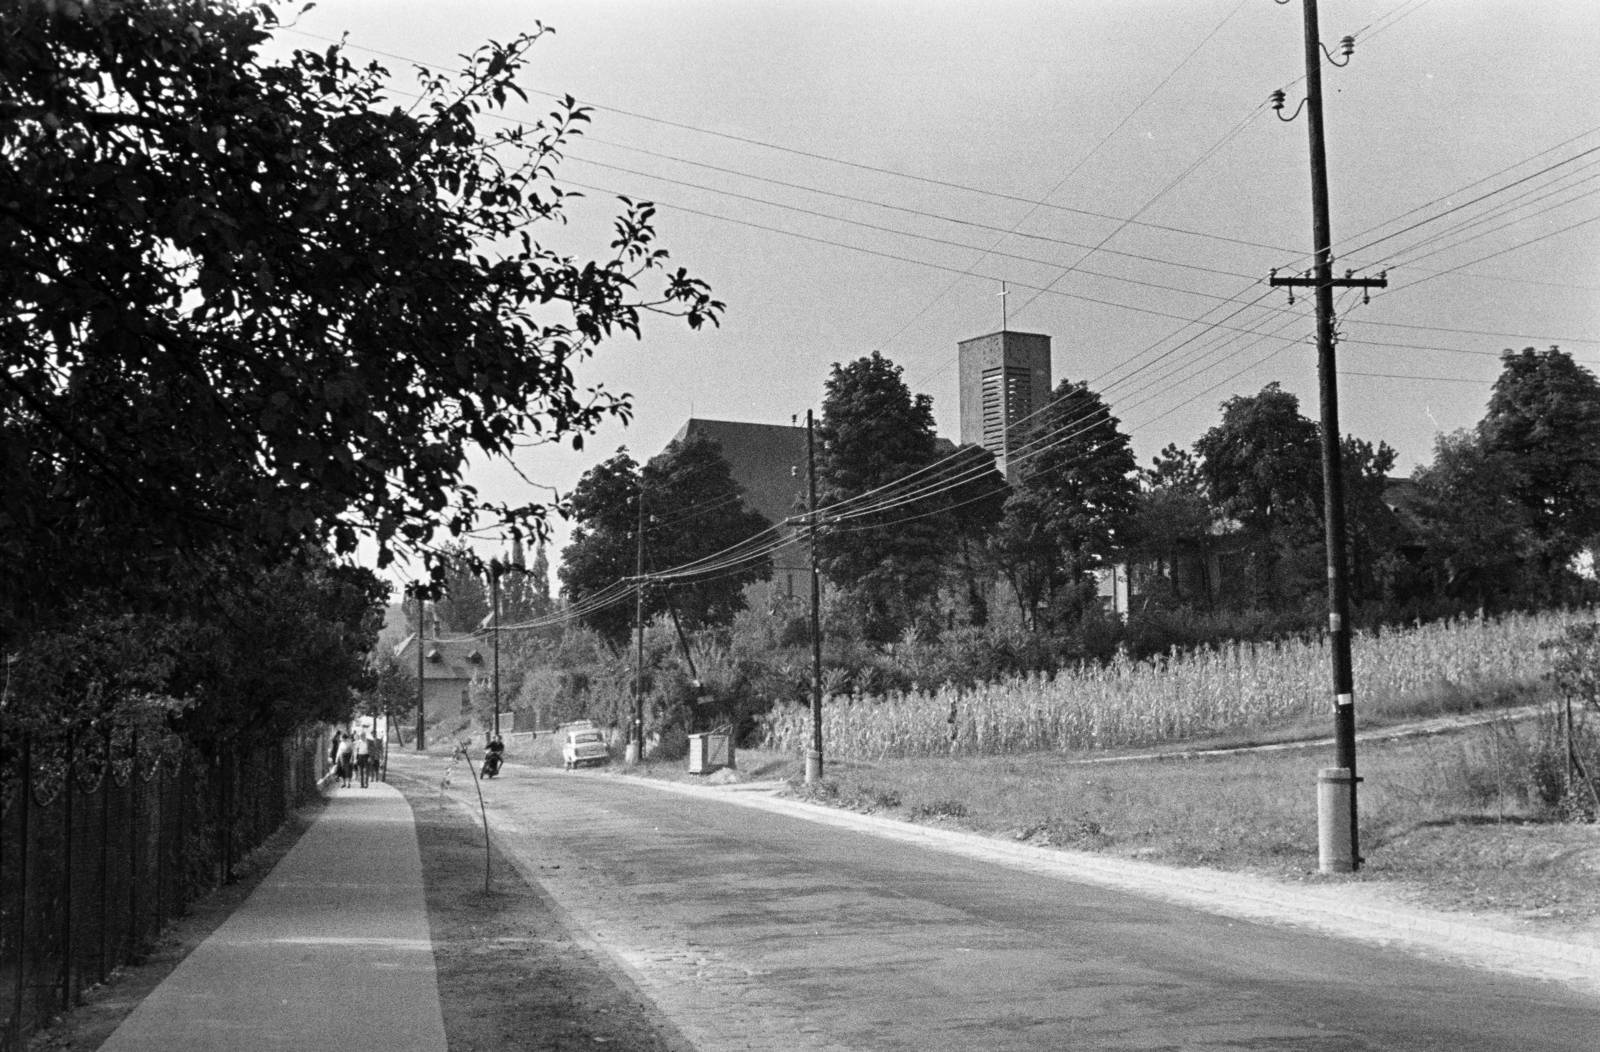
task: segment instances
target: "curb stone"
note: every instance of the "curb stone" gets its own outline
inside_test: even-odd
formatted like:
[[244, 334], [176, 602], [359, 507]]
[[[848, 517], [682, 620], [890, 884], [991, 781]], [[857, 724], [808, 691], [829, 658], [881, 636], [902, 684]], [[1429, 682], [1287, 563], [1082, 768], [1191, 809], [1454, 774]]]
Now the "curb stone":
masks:
[[1136, 860], [1109, 858], [1091, 853], [1007, 842], [964, 830], [944, 829], [787, 799], [745, 788], [743, 792], [640, 778], [632, 781], [662, 791], [726, 802], [911, 843], [952, 854], [1002, 864], [1059, 879], [1074, 880], [1137, 893], [1240, 919], [1304, 926], [1341, 937], [1440, 954], [1493, 970], [1569, 984], [1590, 993], [1600, 993], [1600, 947], [1496, 930], [1427, 909], [1401, 909], [1369, 901], [1376, 896], [1350, 884], [1330, 885], [1325, 892], [1291, 887], [1262, 876], [1206, 869], [1178, 869]]

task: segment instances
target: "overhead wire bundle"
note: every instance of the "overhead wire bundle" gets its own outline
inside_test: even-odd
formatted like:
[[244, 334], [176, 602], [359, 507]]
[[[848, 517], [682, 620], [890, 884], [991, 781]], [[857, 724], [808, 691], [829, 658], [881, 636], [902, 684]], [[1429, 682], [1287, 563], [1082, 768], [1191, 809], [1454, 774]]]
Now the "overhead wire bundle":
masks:
[[[1172, 413], [1305, 340], [1307, 334], [1284, 335], [1306, 320], [1304, 313], [1265, 303], [1272, 290], [1250, 294], [1262, 280], [1224, 268], [1114, 249], [1108, 244], [1130, 226], [1277, 253], [1282, 247], [1142, 220], [1146, 211], [1240, 134], [1266, 107], [1256, 106], [1130, 216], [1122, 216], [1052, 203], [1048, 199], [1182, 68], [1240, 10], [1238, 6], [1055, 185], [1038, 199], [910, 174], [597, 104], [584, 105], [656, 123], [881, 174], [1028, 205], [1028, 212], [1009, 228], [747, 172], [589, 136], [590, 141], [671, 162], [999, 236], [987, 247], [877, 224], [574, 155], [582, 163], [923, 243], [979, 252], [967, 267], [946, 265], [665, 202], [653, 202], [664, 207], [955, 274], [951, 287], [965, 277], [1002, 278], [977, 274], [977, 265], [990, 256], [1059, 270], [1049, 282], [1029, 283], [1006, 277], [1008, 284], [1031, 293], [1022, 310], [1047, 293], [1180, 322], [1171, 332], [1085, 382], [1091, 388], [1106, 380], [1101, 408], [1026, 439], [1011, 455], [1023, 459], [1068, 443], [1100, 425], [1111, 412], [1110, 395], [1117, 394], [1127, 415], [1268, 341], [1278, 346], [1224, 379], [1141, 421], [1144, 425]], [[1554, 160], [1536, 171], [1497, 185], [1458, 205], [1449, 200], [1600, 132], [1596, 127], [1357, 234], [1335, 248], [1358, 269], [1401, 268], [1424, 275], [1391, 291], [1401, 291], [1600, 219], [1599, 214], [1441, 271], [1424, 271], [1417, 263], [1592, 196], [1600, 158], [1572, 167], [1600, 150], [1598, 145]], [[874, 489], [771, 527], [719, 553], [635, 578], [624, 578], [542, 617], [500, 627], [505, 630], [551, 627], [631, 599], [646, 582], [669, 586], [731, 573], [800, 540], [795, 527], [822, 520], [835, 529], [880, 528], [946, 509], [918, 507], [985, 476], [988, 464], [958, 468], [959, 452]], [[1071, 273], [1208, 300], [1213, 304], [1198, 316], [1055, 288]], [[1088, 269], [1083, 263], [1095, 253], [1215, 277], [1247, 278], [1248, 284], [1231, 295]], [[1112, 231], [1093, 243], [1023, 231], [1021, 227], [1040, 210], [1054, 210], [1114, 223]], [[1012, 236], [1082, 252], [1071, 264], [998, 250]], [[1430, 0], [1404, 0], [1371, 24], [1368, 41], [1424, 6]], [[1362, 319], [1355, 324], [1469, 335], [1524, 336]], [[1340, 337], [1358, 345], [1407, 348], [1415, 346]], [[1419, 347], [1456, 353], [1491, 354], [1448, 347]], [[943, 291], [901, 328], [902, 333], [942, 295]], [[572, 185], [610, 194], [605, 188], [564, 179]], [[1310, 257], [1296, 256], [1285, 270]], [[713, 509], [685, 512], [686, 519]], [[992, 490], [965, 499], [992, 497]]]

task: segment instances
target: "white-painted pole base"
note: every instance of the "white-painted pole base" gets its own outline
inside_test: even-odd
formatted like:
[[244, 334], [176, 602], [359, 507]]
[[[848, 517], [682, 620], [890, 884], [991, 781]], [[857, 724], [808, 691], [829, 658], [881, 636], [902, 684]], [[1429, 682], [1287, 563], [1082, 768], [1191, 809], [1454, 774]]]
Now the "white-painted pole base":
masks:
[[808, 748], [806, 758], [805, 784], [813, 784], [819, 782], [822, 778], [822, 755], [819, 751]]
[[636, 741], [629, 741], [625, 748], [624, 764], [631, 766], [637, 765], [640, 761], [640, 755], [639, 746]]
[[1353, 786], [1350, 771], [1346, 768], [1325, 768], [1318, 771], [1317, 801], [1318, 809], [1319, 871], [1324, 874], [1354, 872], [1350, 824], [1350, 796]]

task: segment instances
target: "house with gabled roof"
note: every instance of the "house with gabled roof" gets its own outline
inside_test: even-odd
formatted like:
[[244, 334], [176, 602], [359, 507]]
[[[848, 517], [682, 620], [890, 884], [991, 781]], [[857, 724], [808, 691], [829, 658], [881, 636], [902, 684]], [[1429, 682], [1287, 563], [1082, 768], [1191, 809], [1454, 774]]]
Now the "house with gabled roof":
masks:
[[422, 648], [422, 674], [424, 703], [430, 716], [470, 712], [470, 686], [474, 679], [488, 675], [492, 658], [486, 640], [476, 637], [439, 638], [436, 618], [431, 633], [419, 641], [417, 632], [410, 634], [395, 646], [393, 653], [406, 673], [414, 679], [418, 669], [418, 645]]

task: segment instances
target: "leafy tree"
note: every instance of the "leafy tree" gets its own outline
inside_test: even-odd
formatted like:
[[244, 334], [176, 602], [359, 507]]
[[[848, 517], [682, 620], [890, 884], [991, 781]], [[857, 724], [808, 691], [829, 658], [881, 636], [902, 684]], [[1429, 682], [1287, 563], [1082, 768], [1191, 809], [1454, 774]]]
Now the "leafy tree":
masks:
[[[1217, 509], [1240, 525], [1252, 557], [1251, 586], [1255, 596], [1275, 606], [1294, 602], [1325, 587], [1326, 546], [1320, 424], [1300, 415], [1298, 398], [1273, 382], [1255, 396], [1236, 396], [1223, 404], [1223, 420], [1195, 442], [1200, 477]], [[1399, 528], [1383, 497], [1397, 454], [1383, 441], [1376, 446], [1353, 436], [1342, 437], [1341, 448], [1352, 593], [1355, 598], [1376, 598], [1382, 589], [1382, 569], [1399, 536]]]
[[1167, 581], [1173, 599], [1209, 598], [1209, 594], [1197, 597], [1181, 595], [1181, 578], [1177, 568], [1181, 553], [1186, 551], [1203, 560], [1207, 557], [1214, 515], [1195, 454], [1169, 443], [1139, 474], [1140, 488], [1129, 530], [1129, 555], [1154, 566], [1156, 580]]
[[443, 571], [442, 595], [435, 605], [443, 630], [455, 634], [467, 634], [478, 631], [490, 612], [490, 589], [479, 569], [479, 562], [472, 548], [463, 541], [443, 545], [438, 554]]
[[722, 305], [656, 247], [651, 206], [625, 200], [608, 249], [595, 261], [565, 255], [535, 240], [539, 223], [563, 221], [565, 193], [552, 179], [564, 145], [589, 117], [569, 97], [536, 125], [483, 128], [482, 116], [503, 107], [542, 28], [474, 53], [459, 76], [419, 73], [421, 100], [397, 105], [386, 99], [381, 66], [355, 67], [340, 46], [269, 63], [257, 51], [276, 26], [271, 9], [194, 0], [111, 0], [92, 4], [7, 4], [0, 20], [0, 292], [8, 307], [0, 321], [0, 437], [0, 632], [7, 641], [53, 618], [72, 618], [75, 597], [108, 584], [188, 573], [195, 556], [269, 561], [328, 538], [341, 553], [370, 536], [384, 565], [399, 547], [425, 548], [441, 527], [458, 536], [487, 515], [538, 531], [544, 507], [487, 505], [461, 481], [469, 450], [506, 458], [520, 435], [571, 442], [627, 407], [625, 398], [576, 388], [572, 368], [609, 336], [637, 332], [644, 312], [672, 313], [694, 326], [716, 320]]
[[1126, 541], [1137, 494], [1136, 463], [1129, 439], [1098, 393], [1090, 390], [1084, 382], [1063, 381], [1034, 418], [1015, 454], [1018, 481], [992, 548], [1018, 599], [1025, 617], [1037, 629], [1042, 607], [1051, 605], [1057, 619], [1076, 620], [1088, 601], [1091, 571], [1106, 564]]
[[[872, 492], [874, 500], [892, 501], [897, 494], [910, 500], [924, 490], [925, 473], [904, 484], [893, 485], [940, 460], [929, 395], [913, 395], [902, 380], [902, 369], [877, 352], [844, 365], [834, 364], [826, 385], [819, 434], [817, 503], [823, 511]], [[818, 562], [824, 576], [839, 592], [866, 639], [879, 644], [896, 640], [917, 618], [939, 586], [943, 559], [951, 547], [949, 518], [938, 513], [945, 506], [913, 503], [850, 519], [823, 532], [818, 539]]]
[[1526, 566], [1537, 545], [1529, 511], [1516, 495], [1520, 479], [1509, 453], [1489, 450], [1476, 433], [1461, 431], [1437, 437], [1433, 462], [1414, 471], [1415, 492], [1409, 505], [1420, 526], [1428, 564], [1441, 594], [1487, 607], [1521, 591], [1526, 582]]
[[248, 576], [216, 574], [166, 583], [164, 587], [176, 593], [165, 606], [188, 611], [178, 616], [156, 611], [92, 617], [70, 627], [40, 631], [13, 655], [4, 730], [48, 732], [108, 723], [140, 723], [145, 712], [159, 711], [163, 723], [195, 742], [216, 746], [277, 737], [308, 721], [339, 721], [350, 714], [356, 691], [371, 687], [367, 658], [375, 642], [388, 587], [367, 570], [337, 562], [325, 552], [308, 547], [294, 559]]
[[[1344, 492], [1346, 512], [1347, 553], [1350, 561], [1351, 596], [1358, 600], [1383, 598], [1386, 585], [1385, 577], [1392, 568], [1393, 552], [1402, 539], [1404, 531], [1387, 503], [1386, 494], [1397, 454], [1386, 442], [1373, 443], [1347, 434], [1341, 441], [1341, 464], [1345, 479]], [[1325, 538], [1321, 555], [1326, 563]], [[1325, 507], [1319, 520], [1325, 522]]]
[[[572, 602], [616, 600], [585, 615], [584, 621], [614, 643], [625, 639], [633, 623], [634, 609], [630, 591], [618, 583], [635, 575], [638, 559], [636, 534], [642, 490], [645, 516], [644, 551], [646, 572], [666, 570], [722, 553], [759, 535], [771, 525], [762, 515], [748, 509], [715, 440], [696, 434], [681, 442], [675, 441], [641, 469], [624, 451], [583, 475], [569, 502], [576, 522], [572, 543], [564, 550], [560, 577]], [[728, 624], [745, 605], [742, 591], [748, 584], [771, 577], [771, 557], [761, 557], [699, 576], [682, 577], [646, 588], [644, 612], [647, 619], [674, 612], [686, 630]]]
[[356, 711], [361, 714], [388, 715], [403, 727], [414, 714], [418, 700], [415, 669], [402, 667], [400, 660], [387, 648], [381, 646], [371, 655], [366, 687], [357, 694]]
[[188, 701], [177, 728], [193, 741], [219, 743], [278, 738], [309, 722], [333, 722], [350, 717], [359, 691], [372, 688], [369, 661], [390, 587], [366, 569], [338, 562], [321, 550], [308, 549], [297, 559], [258, 573], [248, 585], [223, 590], [211, 604], [196, 603], [177, 654], [169, 692]]
[[940, 496], [948, 509], [947, 518], [957, 557], [959, 579], [966, 592], [969, 620], [975, 626], [987, 625], [989, 618], [988, 604], [982, 583], [987, 571], [986, 550], [988, 539], [1000, 525], [1011, 488], [997, 466], [994, 454], [980, 445], [963, 446], [931, 475], [947, 488]]
[[533, 566], [527, 566], [521, 539], [516, 539], [500, 581], [500, 607], [502, 624], [515, 624], [546, 616], [552, 610], [548, 561], [543, 542], [537, 545]]
[[1200, 475], [1218, 509], [1240, 525], [1253, 555], [1253, 592], [1273, 605], [1317, 585], [1314, 555], [1306, 550], [1318, 542], [1322, 500], [1319, 425], [1300, 414], [1298, 398], [1273, 382], [1253, 396], [1234, 396], [1222, 405], [1223, 419], [1194, 444], [1200, 459]]
[[1503, 352], [1501, 374], [1494, 386], [1485, 417], [1477, 427], [1484, 454], [1504, 456], [1513, 473], [1510, 494], [1522, 507], [1535, 544], [1533, 554], [1542, 580], [1550, 588], [1575, 554], [1600, 535], [1600, 380], [1556, 346], [1543, 353], [1527, 348], [1519, 353]]
[[559, 573], [567, 599], [574, 605], [583, 604], [582, 621], [611, 643], [626, 639], [634, 616], [630, 589], [619, 583], [637, 574], [636, 533], [641, 485], [638, 464], [624, 450], [583, 474], [567, 503], [575, 525], [569, 545], [563, 551]]
[[989, 539], [989, 549], [1016, 598], [1024, 622], [1036, 631], [1041, 627], [1041, 612], [1064, 582], [1061, 551], [1049, 524], [1049, 514], [1039, 493], [1023, 489], [1014, 492], [1007, 500], [1002, 519]]
[[[644, 466], [642, 473], [646, 504], [646, 569], [658, 570], [681, 566], [727, 551], [765, 533], [773, 524], [759, 513], [748, 508], [718, 443], [707, 435], [691, 434], [681, 441], [676, 440]], [[665, 608], [676, 615], [686, 630], [729, 624], [745, 606], [744, 589], [749, 584], [771, 578], [772, 560], [769, 555], [732, 568], [721, 568], [705, 575], [678, 579], [678, 583], [652, 589], [651, 610]]]

